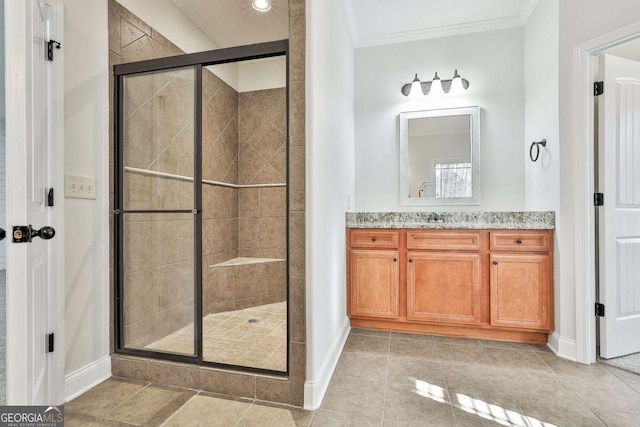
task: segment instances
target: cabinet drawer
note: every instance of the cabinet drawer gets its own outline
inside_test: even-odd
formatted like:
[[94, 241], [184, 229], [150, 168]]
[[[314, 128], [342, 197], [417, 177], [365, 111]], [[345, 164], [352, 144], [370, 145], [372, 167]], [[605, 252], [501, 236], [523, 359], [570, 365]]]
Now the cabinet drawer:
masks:
[[399, 231], [379, 230], [368, 229], [366, 230], [350, 230], [350, 241], [351, 247], [358, 248], [373, 248], [396, 249], [399, 247]]
[[471, 250], [476, 251], [480, 250], [480, 232], [448, 231], [407, 231], [407, 249], [412, 250]]
[[503, 231], [499, 232], [491, 232], [490, 239], [490, 250], [525, 251], [549, 251], [551, 248], [551, 234], [548, 232], [540, 232]]

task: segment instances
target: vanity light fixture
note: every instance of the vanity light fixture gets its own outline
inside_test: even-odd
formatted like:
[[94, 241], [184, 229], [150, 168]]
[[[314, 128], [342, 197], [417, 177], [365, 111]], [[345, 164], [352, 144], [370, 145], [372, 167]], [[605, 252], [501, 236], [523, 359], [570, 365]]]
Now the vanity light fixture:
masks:
[[409, 93], [406, 95], [412, 98], [416, 98], [424, 95], [423, 91], [422, 93], [422, 88], [421, 83], [416, 73], [414, 79], [410, 85], [409, 89]]
[[[461, 92], [469, 88], [469, 82], [465, 79], [460, 77], [456, 68], [453, 78], [449, 80], [441, 80], [436, 71], [433, 81], [421, 82], [416, 75], [413, 81], [402, 86], [401, 91], [404, 95], [413, 97], [423, 95], [437, 95], [445, 93], [447, 94], [452, 93], [452, 94]], [[417, 90], [418, 84], [420, 85], [421, 90]]]
[[271, 0], [252, 0], [251, 6], [257, 11], [262, 12], [267, 12], [271, 9], [272, 5], [271, 4]]

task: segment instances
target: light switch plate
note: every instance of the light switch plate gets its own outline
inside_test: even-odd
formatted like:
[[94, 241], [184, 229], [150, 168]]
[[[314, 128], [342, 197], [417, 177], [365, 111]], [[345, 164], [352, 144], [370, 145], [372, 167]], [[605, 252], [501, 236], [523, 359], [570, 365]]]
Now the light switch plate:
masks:
[[65, 174], [65, 198], [96, 199], [96, 179], [95, 177], [70, 174]]

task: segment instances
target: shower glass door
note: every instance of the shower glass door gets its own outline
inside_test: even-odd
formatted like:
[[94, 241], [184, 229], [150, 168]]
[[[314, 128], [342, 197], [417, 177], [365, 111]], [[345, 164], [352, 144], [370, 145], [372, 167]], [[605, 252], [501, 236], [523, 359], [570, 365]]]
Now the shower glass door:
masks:
[[[287, 40], [116, 65], [115, 118], [115, 233], [116, 352], [124, 354], [286, 376], [288, 369], [288, 263], [289, 255], [288, 220]], [[271, 78], [246, 78], [267, 73]]]
[[197, 355], [197, 287], [200, 268], [198, 241], [200, 223], [198, 218], [199, 198], [197, 163], [195, 156], [197, 141], [195, 126], [197, 94], [201, 68], [197, 66], [121, 77], [119, 90], [122, 101], [119, 115], [118, 174], [119, 191], [116, 201], [119, 252], [118, 285], [120, 337], [119, 347], [193, 357]]

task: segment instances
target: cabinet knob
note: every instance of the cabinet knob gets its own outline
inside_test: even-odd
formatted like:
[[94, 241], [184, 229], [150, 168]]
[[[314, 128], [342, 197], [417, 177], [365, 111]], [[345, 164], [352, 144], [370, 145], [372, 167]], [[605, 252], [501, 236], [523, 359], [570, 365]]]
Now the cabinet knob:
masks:
[[397, 262], [397, 258], [393, 258], [393, 262]]
[[408, 262], [411, 263], [413, 262], [413, 259], [409, 259]]
[[517, 239], [517, 243], [519, 244], [522, 244], [523, 243], [523, 239], [519, 238], [521, 239]]
[[376, 237], [374, 236], [370, 239], [374, 242], [376, 241]]
[[498, 265], [498, 261], [493, 261], [493, 265]]

